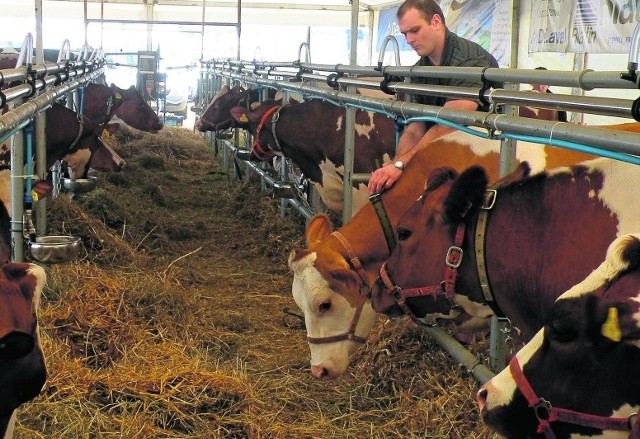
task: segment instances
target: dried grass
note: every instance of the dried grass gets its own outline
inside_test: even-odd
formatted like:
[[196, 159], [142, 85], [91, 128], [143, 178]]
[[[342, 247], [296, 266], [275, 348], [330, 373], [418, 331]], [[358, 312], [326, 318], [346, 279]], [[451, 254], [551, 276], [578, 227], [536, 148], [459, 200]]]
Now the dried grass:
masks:
[[181, 128], [166, 128], [154, 136], [125, 129], [110, 141], [129, 164], [121, 174], [99, 175], [99, 189], [71, 200], [65, 195], [50, 203], [49, 226], [53, 233], [69, 233], [81, 236], [86, 250], [80, 261], [47, 267], [48, 281], [40, 315], [41, 333], [49, 374], [43, 394], [20, 409], [16, 438], [418, 438], [492, 438], [479, 420], [473, 397], [477, 384], [412, 322], [378, 322], [367, 344], [359, 351], [347, 375], [333, 382], [316, 381], [309, 373], [308, 350], [301, 321], [284, 310], [297, 310], [290, 294], [291, 278], [285, 260], [292, 247], [302, 245], [303, 221], [291, 213], [282, 220], [278, 203], [261, 194], [255, 182], [234, 182], [201, 137]]

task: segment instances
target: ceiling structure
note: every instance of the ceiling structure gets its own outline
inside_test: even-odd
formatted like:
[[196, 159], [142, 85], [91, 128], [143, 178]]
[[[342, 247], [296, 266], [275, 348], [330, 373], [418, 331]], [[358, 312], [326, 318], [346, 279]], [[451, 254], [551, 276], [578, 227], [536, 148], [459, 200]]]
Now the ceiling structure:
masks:
[[[273, 0], [252, 0], [245, 2], [241, 2], [241, 8], [260, 9], [287, 9], [345, 11], [350, 11], [352, 8], [352, 2], [348, 0], [325, 0], [320, 4], [315, 0], [285, 0], [278, 2], [273, 2]], [[203, 0], [65, 0], [64, 1], [85, 2], [95, 4], [105, 4], [156, 5], [178, 6], [195, 7], [202, 8], [203, 4]], [[379, 0], [367, 0], [359, 2], [358, 7], [359, 12], [373, 11], [393, 5], [401, 3], [401, 1]], [[204, 0], [205, 7], [210, 8], [218, 8], [237, 7], [238, 3], [233, 1], [216, 1]], [[53, 1], [63, 1], [63, 0], [50, 0]]]

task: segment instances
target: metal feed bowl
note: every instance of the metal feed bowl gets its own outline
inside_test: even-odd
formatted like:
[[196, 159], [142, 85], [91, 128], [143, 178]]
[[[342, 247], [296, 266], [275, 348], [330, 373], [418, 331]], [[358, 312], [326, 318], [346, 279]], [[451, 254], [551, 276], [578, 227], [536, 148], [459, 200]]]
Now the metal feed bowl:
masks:
[[63, 186], [66, 191], [74, 193], [84, 193], [92, 191], [96, 187], [97, 183], [97, 176], [89, 176], [84, 179], [77, 179], [63, 178]]
[[273, 193], [275, 198], [281, 198], [292, 199], [296, 197], [296, 192], [294, 188], [293, 184], [287, 182], [277, 181], [273, 183]]
[[49, 236], [40, 236], [36, 237], [36, 241], [30, 241], [28, 245], [30, 254], [33, 259], [42, 263], [62, 263], [71, 261], [77, 259], [82, 245], [80, 237], [70, 236], [58, 236], [53, 235]]

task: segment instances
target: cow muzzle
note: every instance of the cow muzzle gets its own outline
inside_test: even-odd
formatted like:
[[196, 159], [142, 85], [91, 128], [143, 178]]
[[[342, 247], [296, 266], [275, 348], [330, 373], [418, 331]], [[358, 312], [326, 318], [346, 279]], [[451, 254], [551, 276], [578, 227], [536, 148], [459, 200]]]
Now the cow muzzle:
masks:
[[22, 358], [32, 352], [35, 346], [35, 338], [30, 334], [18, 331], [14, 331], [9, 333], [0, 339], [0, 361], [15, 360]]

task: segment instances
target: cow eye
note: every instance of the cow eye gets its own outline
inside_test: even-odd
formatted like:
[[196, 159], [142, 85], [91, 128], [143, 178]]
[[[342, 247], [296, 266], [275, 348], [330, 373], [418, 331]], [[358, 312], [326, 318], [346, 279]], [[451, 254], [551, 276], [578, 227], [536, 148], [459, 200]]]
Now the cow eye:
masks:
[[576, 327], [565, 320], [561, 319], [553, 319], [549, 324], [549, 334], [553, 340], [562, 343], [567, 343], [577, 339], [579, 335], [579, 332]]
[[328, 300], [321, 302], [319, 306], [319, 311], [320, 313], [324, 313], [330, 310], [331, 308], [331, 302]]
[[405, 240], [406, 240], [410, 237], [412, 233], [411, 230], [406, 228], [401, 227], [399, 228], [398, 229], [398, 239], [402, 241]]

